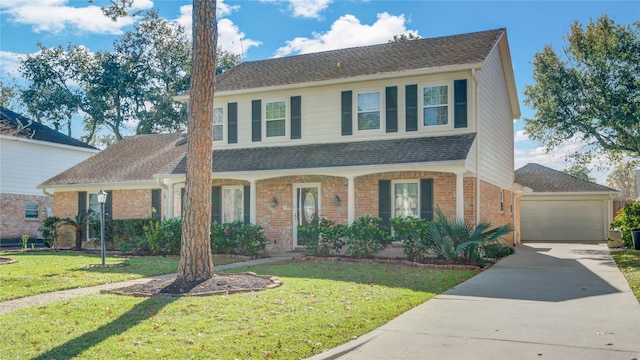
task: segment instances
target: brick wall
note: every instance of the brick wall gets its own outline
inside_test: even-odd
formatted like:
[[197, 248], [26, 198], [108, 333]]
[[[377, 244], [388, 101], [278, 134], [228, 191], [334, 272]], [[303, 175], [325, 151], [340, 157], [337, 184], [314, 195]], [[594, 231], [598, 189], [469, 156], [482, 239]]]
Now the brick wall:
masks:
[[151, 189], [137, 189], [133, 190], [113, 190], [112, 195], [112, 219], [126, 219], [147, 218], [151, 216], [152, 210]]
[[[53, 199], [48, 196], [9, 194], [0, 194], [0, 239], [21, 239], [23, 235], [28, 235], [32, 239], [37, 239], [39, 234], [38, 230], [42, 222], [47, 216], [47, 208], [53, 208]], [[25, 212], [27, 202], [37, 202], [39, 205], [39, 214], [38, 219], [25, 219]]]
[[[480, 222], [487, 222], [495, 226], [510, 224], [513, 230], [514, 223], [510, 205], [511, 205], [511, 191], [499, 188], [499, 187], [483, 181], [480, 181]], [[504, 192], [504, 211], [501, 211], [500, 206], [500, 194], [502, 189]], [[513, 243], [513, 231], [509, 235], [505, 236], [505, 240], [509, 243]]]

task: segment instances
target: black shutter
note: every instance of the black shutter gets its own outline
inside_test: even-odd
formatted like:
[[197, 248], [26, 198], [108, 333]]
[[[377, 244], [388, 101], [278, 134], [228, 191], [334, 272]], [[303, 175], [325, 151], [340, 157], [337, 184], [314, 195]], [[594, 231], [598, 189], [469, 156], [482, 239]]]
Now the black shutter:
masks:
[[[161, 214], [162, 210], [161, 205], [161, 189], [152, 189], [151, 192], [151, 205], [154, 210], [155, 208], [155, 219], [159, 220], [162, 218]], [[152, 216], [154, 215], [152, 210]]]
[[221, 186], [213, 186], [211, 193], [212, 206], [211, 213], [211, 222], [215, 221], [221, 224], [221, 213], [222, 209], [221, 208], [222, 203], [221, 198]]
[[398, 126], [397, 91], [397, 85], [392, 87], [386, 87], [386, 94], [385, 98], [386, 106], [386, 133], [394, 132], [398, 132]]
[[291, 139], [301, 139], [301, 96], [294, 96], [290, 98], [291, 108]]
[[250, 186], [244, 186], [244, 195], [243, 193], [244, 201], [244, 220], [245, 224], [249, 224], [250, 222]]
[[433, 193], [433, 179], [420, 179], [420, 217], [424, 219], [429, 221], [433, 221], [434, 213], [433, 206], [434, 208]]
[[352, 100], [352, 91], [343, 91], [341, 97], [341, 113], [342, 131], [342, 135], [352, 135], [352, 128], [353, 118], [352, 111], [353, 113]]
[[107, 198], [105, 204], [105, 218], [108, 219], [112, 219], [112, 215], [113, 191], [109, 190], [104, 191], [107, 193]]
[[253, 100], [252, 103], [252, 141], [257, 142], [261, 141], [261, 110], [262, 112], [261, 100]]
[[233, 144], [237, 143], [238, 122], [238, 118], [237, 103], [228, 103], [228, 136], [227, 136], [229, 144]]
[[417, 109], [418, 100], [417, 85], [406, 85], [405, 89], [406, 105], [406, 131], [417, 131], [418, 127], [418, 107]]
[[78, 207], [77, 209], [78, 213], [85, 212], [87, 209], [87, 192], [83, 191], [79, 191], [81, 192], [78, 192]]
[[467, 127], [467, 79], [461, 80], [454, 80], [454, 128], [463, 128]]
[[391, 225], [389, 221], [391, 213], [391, 180], [379, 180], [379, 192], [378, 196], [379, 204], [378, 215], [382, 220], [382, 225], [387, 226]]

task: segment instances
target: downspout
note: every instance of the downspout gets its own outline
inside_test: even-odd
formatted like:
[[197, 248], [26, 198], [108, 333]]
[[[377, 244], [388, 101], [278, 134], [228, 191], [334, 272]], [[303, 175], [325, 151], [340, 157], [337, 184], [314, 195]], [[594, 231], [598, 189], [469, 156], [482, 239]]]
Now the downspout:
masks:
[[476, 170], [475, 193], [476, 197], [475, 202], [476, 206], [475, 209], [475, 213], [476, 217], [475, 222], [477, 225], [480, 221], [480, 156], [479, 158], [480, 150], [480, 127], [478, 109], [479, 97], [478, 84], [478, 80], [475, 67], [471, 71], [474, 87], [475, 98], [474, 105], [474, 113], [476, 121], [476, 155], [475, 153], [476, 161]]
[[52, 193], [47, 192], [45, 188], [42, 188], [41, 190], [43, 194], [47, 196], [52, 196], [53, 198], [54, 194]]

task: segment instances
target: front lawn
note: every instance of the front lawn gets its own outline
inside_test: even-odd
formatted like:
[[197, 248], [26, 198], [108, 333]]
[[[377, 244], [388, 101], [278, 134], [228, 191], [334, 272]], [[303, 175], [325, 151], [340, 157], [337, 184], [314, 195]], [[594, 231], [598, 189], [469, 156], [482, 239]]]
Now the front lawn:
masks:
[[[177, 271], [178, 261], [178, 256], [132, 257], [106, 257], [106, 264], [123, 264], [125, 266], [101, 268], [86, 268], [87, 265], [96, 264], [101, 264], [101, 254], [90, 254], [74, 252], [30, 252], [0, 252], [0, 257], [8, 257], [18, 261], [14, 264], [0, 265], [0, 301], [4, 301], [22, 297], [61, 290], [105, 284], [156, 275], [173, 273]], [[214, 263], [219, 265], [236, 261], [228, 259], [216, 259]]]
[[305, 358], [348, 341], [370, 331], [447, 289], [475, 275], [475, 271], [446, 270], [440, 271], [414, 268], [401, 265], [320, 261], [316, 262], [290, 262], [241, 268], [232, 271], [250, 271], [279, 277], [285, 283], [281, 287], [265, 291], [223, 296], [168, 298], [164, 297], [144, 298], [97, 294], [20, 310], [0, 316], [0, 331], [5, 345], [0, 348], [0, 358], [20, 358], [53, 359], [74, 358], [235, 359], [296, 359]]
[[640, 303], [640, 251], [636, 250], [621, 250], [619, 251], [612, 251], [611, 253], [618, 267], [624, 275], [637, 299]]

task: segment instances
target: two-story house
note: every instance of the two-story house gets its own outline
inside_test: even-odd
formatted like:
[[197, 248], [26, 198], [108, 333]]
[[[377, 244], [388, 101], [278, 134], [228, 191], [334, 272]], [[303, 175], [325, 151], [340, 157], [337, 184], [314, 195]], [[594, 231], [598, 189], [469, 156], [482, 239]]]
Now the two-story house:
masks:
[[[474, 33], [352, 48], [243, 63], [216, 78], [212, 188], [212, 220], [225, 221], [243, 220], [263, 226], [276, 251], [287, 251], [297, 247], [297, 227], [307, 223], [316, 213], [339, 223], [349, 223], [362, 215], [380, 216], [384, 221], [397, 216], [412, 216], [432, 219], [436, 204], [448, 215], [462, 218], [473, 223], [484, 221], [499, 225], [513, 222], [513, 121], [520, 113], [506, 30], [499, 29]], [[106, 212], [114, 218], [150, 216], [152, 206], [165, 218], [180, 217], [185, 175], [186, 138], [178, 133], [130, 137], [86, 161], [42, 183], [40, 187], [55, 194], [55, 215], [67, 216], [79, 210], [96, 206], [95, 193], [101, 189], [109, 191], [111, 201]], [[180, 98], [189, 101], [187, 93]]]
[[94, 147], [52, 129], [5, 108], [0, 106], [0, 245], [11, 245], [20, 244], [22, 235], [27, 235], [32, 239], [37, 239], [41, 221], [53, 213], [53, 199], [35, 187], [41, 182], [90, 157], [99, 151]]

